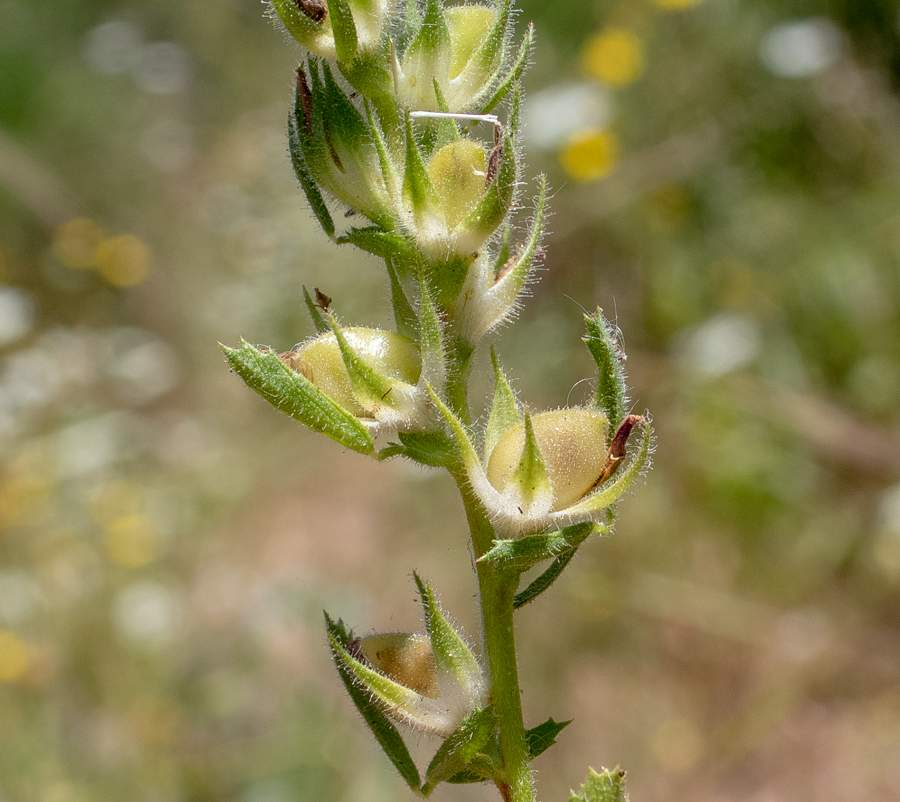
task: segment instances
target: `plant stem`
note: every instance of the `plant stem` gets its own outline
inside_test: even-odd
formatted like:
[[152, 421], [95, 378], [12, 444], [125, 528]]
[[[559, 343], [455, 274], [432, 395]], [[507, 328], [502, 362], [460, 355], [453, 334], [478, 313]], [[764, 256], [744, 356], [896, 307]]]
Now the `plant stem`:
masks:
[[[492, 700], [497, 718], [500, 750], [505, 779], [497, 783], [505, 802], [533, 802], [535, 798], [533, 781], [525, 736], [517, 669], [514, 632], [513, 603], [517, 582], [516, 576], [506, 572], [500, 572], [483, 563], [476, 563], [479, 585], [484, 643], [484, 657], [488, 666]], [[454, 474], [465, 506], [476, 560], [492, 547], [495, 532], [482, 507], [471, 491], [464, 475]]]

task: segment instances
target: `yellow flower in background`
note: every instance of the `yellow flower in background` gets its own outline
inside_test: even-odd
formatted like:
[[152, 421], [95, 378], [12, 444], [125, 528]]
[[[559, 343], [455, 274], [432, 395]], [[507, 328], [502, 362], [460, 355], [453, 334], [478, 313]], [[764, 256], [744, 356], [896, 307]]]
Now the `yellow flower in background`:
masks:
[[13, 682], [22, 678], [28, 669], [29, 659], [28, 649], [25, 643], [13, 632], [0, 630], [0, 682]]
[[89, 218], [82, 217], [72, 219], [57, 228], [53, 236], [52, 248], [54, 255], [66, 266], [75, 269], [91, 269], [95, 267], [97, 249], [104, 236], [102, 228], [95, 220]]
[[142, 515], [134, 514], [115, 519], [105, 529], [105, 545], [107, 553], [112, 561], [121, 566], [129, 568], [141, 567], [154, 561], [160, 554], [160, 538], [148, 519]]
[[112, 286], [121, 288], [133, 286], [142, 282], [149, 276], [151, 259], [150, 250], [147, 244], [141, 239], [132, 235], [122, 235], [105, 239], [97, 246], [96, 259], [97, 268], [103, 278]]
[[633, 82], [644, 72], [644, 48], [642, 40], [635, 34], [627, 29], [611, 27], [597, 34], [588, 40], [582, 52], [582, 66], [587, 75], [612, 87], [621, 87]]
[[568, 141], [560, 153], [561, 164], [569, 176], [578, 181], [586, 182], [600, 179], [608, 175], [618, 162], [618, 138], [613, 132], [596, 129], [590, 129], [575, 133]]
[[666, 10], [682, 10], [700, 4], [704, 0], [652, 0], [656, 5]]

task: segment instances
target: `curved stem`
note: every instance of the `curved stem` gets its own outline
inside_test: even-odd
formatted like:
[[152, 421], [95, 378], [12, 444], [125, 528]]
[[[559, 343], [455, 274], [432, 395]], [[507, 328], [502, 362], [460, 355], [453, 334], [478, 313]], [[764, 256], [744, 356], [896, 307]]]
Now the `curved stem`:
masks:
[[[487, 662], [491, 686], [491, 699], [497, 716], [500, 751], [505, 777], [498, 785], [505, 802], [534, 802], [535, 796], [522, 712], [516, 660], [513, 614], [513, 604], [517, 582], [517, 575], [498, 571], [482, 563], [476, 563], [480, 596], [484, 643], [484, 657]], [[454, 475], [464, 503], [476, 560], [493, 546], [495, 532], [481, 505], [471, 491], [464, 475]]]

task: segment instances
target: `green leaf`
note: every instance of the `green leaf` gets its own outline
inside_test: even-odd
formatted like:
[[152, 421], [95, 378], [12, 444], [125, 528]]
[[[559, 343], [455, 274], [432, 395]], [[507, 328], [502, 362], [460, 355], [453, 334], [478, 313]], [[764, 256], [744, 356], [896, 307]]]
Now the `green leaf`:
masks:
[[424, 273], [420, 272], [419, 279], [419, 317], [418, 338], [422, 360], [422, 376], [432, 387], [443, 389], [446, 383], [447, 368], [442, 328], [437, 309], [432, 298], [431, 291], [427, 282], [424, 278]]
[[[338, 672], [354, 704], [378, 742], [401, 776], [412, 790], [418, 794], [421, 782], [418, 770], [401, 736], [396, 728], [369, 694], [358, 682], [354, 674], [341, 661], [335, 660]], [[331, 643], [337, 643], [343, 650], [347, 649], [352, 640], [352, 633], [347, 631], [342, 621], [335, 622], [325, 613], [327, 628]]]
[[330, 331], [330, 325], [323, 317], [318, 306], [314, 303], [305, 286], [303, 288], [305, 304], [310, 315], [317, 334], [322, 334]]
[[581, 787], [579, 794], [571, 793], [569, 802], [628, 802], [629, 797], [625, 789], [625, 779], [626, 773], [617, 766], [614, 770], [605, 769], [599, 774], [589, 768], [589, 774], [585, 782]]
[[537, 498], [552, 494], [552, 485], [547, 468], [537, 443], [529, 411], [525, 409], [524, 428], [525, 441], [521, 459], [509, 481], [508, 486], [515, 485], [518, 489], [522, 499], [527, 505]]
[[[445, 782], [453, 784], [461, 784], [478, 783], [495, 780], [502, 777], [502, 768], [497, 759], [481, 751], [467, 764], [465, 769], [446, 779]], [[494, 736], [487, 745], [499, 756], [499, 747]]]
[[281, 411], [311, 428], [328, 436], [347, 447], [364, 454], [373, 454], [375, 445], [368, 431], [356, 417], [322, 393], [306, 377], [292, 370], [273, 352], [264, 353], [242, 340], [240, 347], [235, 349], [222, 345], [222, 349], [231, 368], [244, 380], [247, 385]]
[[399, 432], [397, 436], [402, 444], [402, 449], [398, 452], [417, 462], [430, 467], [450, 468], [458, 462], [458, 453], [455, 441], [441, 432], [421, 433], [413, 432]]
[[458, 452], [467, 471], [474, 471], [480, 469], [480, 462], [472, 440], [464, 425], [454, 413], [440, 399], [428, 383], [427, 388], [432, 401], [444, 419], [450, 429], [458, 450]]
[[324, 85], [324, 100], [322, 113], [327, 115], [327, 132], [331, 134], [351, 153], [357, 153], [363, 145], [374, 145], [374, 135], [367, 121], [336, 81], [328, 63], [323, 64]]
[[328, 236], [333, 238], [335, 230], [334, 223], [323, 197], [316, 183], [307, 167], [294, 119], [289, 116], [288, 121], [289, 145], [290, 156], [295, 174], [318, 222]]
[[482, 685], [482, 669], [469, 647], [443, 614], [430, 584], [425, 584], [415, 572], [413, 575], [422, 599], [426, 629], [431, 641], [438, 681], [442, 696], [449, 695], [457, 688], [462, 688], [476, 692]]
[[520, 422], [520, 415], [517, 400], [500, 366], [494, 347], [491, 345], [491, 356], [494, 373], [494, 395], [488, 422], [485, 430], [484, 447], [484, 453], [485, 465], [489, 460], [490, 456], [499, 439], [511, 428]]
[[583, 339], [596, 363], [598, 372], [597, 386], [593, 404], [605, 412], [611, 428], [613, 433], [625, 417], [627, 405], [624, 364], [624, 357], [619, 346], [617, 332], [609, 321], [602, 315], [602, 310], [598, 308], [594, 315], [585, 315], [585, 324], [587, 333]]
[[510, 136], [503, 136], [503, 152], [497, 174], [475, 207], [460, 225], [466, 231], [479, 232], [489, 236], [505, 219], [513, 200], [517, 177], [515, 145]]
[[447, 780], [465, 769], [493, 734], [496, 722], [493, 709], [489, 707], [484, 709], [475, 711], [467, 717], [456, 731], [449, 736], [441, 746], [429, 765], [421, 792], [426, 796], [430, 795], [436, 785]]
[[514, 598], [513, 608], [517, 609], [532, 601], [551, 586], [567, 566], [577, 552], [577, 548], [570, 548], [560, 554], [548, 568], [522, 591], [517, 593]]
[[357, 32], [350, 8], [347, 0], [327, 0], [329, 15], [333, 31], [337, 56], [340, 61], [349, 63], [353, 61], [357, 50]]
[[361, 406], [369, 410], [381, 403], [391, 393], [396, 383], [371, 367], [348, 342], [336, 320], [332, 315], [330, 319], [332, 330], [336, 338], [354, 395]]
[[406, 297], [395, 268], [389, 256], [385, 260], [391, 288], [391, 293], [396, 325], [398, 333], [411, 339], [415, 340], [419, 332], [418, 319], [414, 310]]
[[544, 723], [526, 731], [526, 742], [529, 754], [532, 759], [541, 754], [556, 743], [556, 738], [563, 729], [570, 724], [572, 720], [557, 722], [551, 717]]
[[480, 105], [479, 114], [486, 114], [493, 110], [504, 98], [508, 93], [510, 89], [521, 77], [527, 65], [534, 42], [534, 29], [533, 24], [529, 24], [516, 57], [510, 69], [497, 87]]
[[405, 127], [406, 133], [406, 163], [403, 188], [404, 197], [412, 206], [414, 215], [418, 218], [430, 208], [435, 208], [438, 203], [437, 195], [430, 179], [412, 127], [411, 119], [407, 114]]
[[337, 244], [351, 244], [377, 256], [387, 259], [393, 258], [409, 250], [409, 244], [403, 237], [386, 231], [380, 226], [375, 225], [361, 228], [355, 227], [349, 229], [336, 239]]
[[497, 540], [491, 549], [479, 558], [478, 562], [487, 563], [500, 570], [522, 573], [542, 561], [555, 558], [571, 549], [576, 549], [596, 529], [592, 522], [584, 522], [547, 534], [528, 536], [513, 540]]

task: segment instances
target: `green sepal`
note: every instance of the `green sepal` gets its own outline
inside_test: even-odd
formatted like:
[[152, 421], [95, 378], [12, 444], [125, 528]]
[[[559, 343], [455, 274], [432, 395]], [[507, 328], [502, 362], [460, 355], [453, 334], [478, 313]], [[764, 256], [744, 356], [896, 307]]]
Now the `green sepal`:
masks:
[[446, 383], [447, 370], [442, 328], [437, 309], [432, 298], [430, 287], [424, 277], [424, 272], [419, 273], [419, 322], [417, 339], [419, 344], [422, 362], [422, 376], [432, 387], [443, 389]]
[[526, 731], [525, 735], [526, 743], [530, 757], [533, 759], [544, 752], [557, 742], [556, 740], [561, 731], [570, 724], [572, 720], [557, 722], [551, 717], [544, 723]]
[[244, 381], [252, 389], [281, 411], [311, 428], [328, 436], [350, 449], [369, 455], [374, 454], [374, 445], [371, 435], [355, 416], [323, 394], [314, 384], [301, 374], [292, 370], [273, 352], [264, 353], [242, 339], [240, 348], [235, 349], [222, 345], [222, 349], [230, 366]]
[[457, 729], [444, 742], [438, 750], [428, 767], [421, 791], [427, 797], [439, 783], [445, 781], [464, 770], [490, 738], [494, 731], [496, 723], [493, 707], [474, 711], [468, 715]]
[[437, 194], [430, 179], [412, 127], [411, 118], [407, 115], [405, 124], [406, 142], [406, 161], [403, 188], [404, 199], [411, 204], [414, 216], [418, 219], [426, 210], [436, 208], [439, 202]]
[[547, 468], [538, 446], [529, 411], [526, 408], [524, 418], [524, 431], [525, 439], [522, 457], [516, 469], [510, 479], [508, 485], [517, 487], [521, 498], [527, 505], [539, 496], [553, 494], [552, 484]]
[[419, 33], [422, 25], [422, 17], [418, 7], [416, 0], [406, 0], [404, 9], [402, 29], [397, 41], [396, 46], [398, 55], [402, 56], [406, 49]]
[[290, 115], [288, 119], [289, 147], [290, 157], [295, 174], [305, 194], [312, 211], [320, 225], [329, 237], [333, 237], [335, 232], [334, 222], [322, 195], [306, 164], [301, 143], [297, 131], [297, 126], [293, 119]]
[[441, 0], [426, 0], [425, 13], [416, 36], [409, 48], [410, 52], [420, 49], [435, 52], [439, 47], [450, 47], [450, 33]]
[[334, 137], [351, 153], [357, 153], [362, 146], [374, 144], [374, 136], [368, 122], [348, 97], [335, 79], [328, 62], [323, 64], [324, 86], [324, 99], [325, 107], [321, 112], [327, 115], [327, 131]]
[[352, 62], [356, 55], [358, 43], [356, 28], [349, 5], [348, 0], [327, 0], [329, 15], [333, 33], [338, 60], [347, 63]]
[[488, 564], [499, 570], [523, 573], [538, 563], [548, 559], [554, 559], [569, 549], [575, 549], [595, 531], [595, 523], [585, 522], [570, 526], [558, 531], [547, 534], [526, 536], [515, 540], [507, 539], [494, 541], [494, 546], [477, 560]]
[[430, 637], [439, 686], [443, 697], [446, 692], [444, 687], [445, 681], [449, 678], [449, 684], [467, 689], [480, 687], [482, 680], [482, 669], [469, 647], [443, 614], [430, 584], [423, 583], [419, 576], [414, 572], [414, 578], [422, 600], [426, 630]]
[[480, 783], [499, 779], [502, 775], [502, 769], [496, 761], [484, 753], [479, 753], [467, 764], [465, 769], [446, 779], [445, 782], [452, 784], [461, 784]]
[[513, 202], [517, 176], [516, 157], [514, 142], [507, 134], [503, 137], [503, 152], [497, 174], [475, 207], [458, 226], [461, 230], [479, 233], [488, 237], [505, 219]]
[[401, 454], [421, 464], [431, 467], [451, 468], [458, 463], [458, 452], [454, 441], [441, 432], [420, 433], [416, 432], [399, 432], [397, 436], [402, 445], [397, 453]]
[[325, 333], [331, 330], [329, 323], [325, 320], [320, 311], [318, 306], [314, 303], [305, 286], [303, 287], [304, 301], [311, 318], [317, 335]]
[[564, 512], [571, 515], [593, 514], [613, 504], [622, 497], [633, 483], [642, 473], [648, 464], [652, 434], [649, 418], [645, 416], [641, 424], [644, 431], [639, 451], [632, 459], [624, 471], [620, 470], [606, 485], [596, 492], [589, 495], [583, 500], [567, 508]]
[[582, 785], [578, 794], [571, 792], [569, 802], [628, 802], [629, 798], [625, 788], [625, 781], [626, 773], [617, 766], [614, 770], [605, 769], [599, 774], [590, 768], [587, 779]]
[[398, 197], [400, 184], [396, 168], [385, 141], [380, 124], [367, 100], [365, 106], [366, 116], [375, 146], [383, 179], [388, 196], [393, 199]]
[[521, 420], [518, 403], [514, 394], [499, 363], [493, 344], [490, 350], [494, 374], [494, 396], [484, 438], [484, 459], [486, 465], [495, 446], [502, 436], [511, 428], [519, 424]]
[[331, 315], [330, 320], [332, 331], [335, 335], [354, 395], [361, 406], [369, 411], [376, 406], [383, 404], [395, 385], [395, 381], [373, 369], [357, 352], [348, 342], [335, 318]]
[[[432, 152], [435, 152], [446, 145], [461, 139], [461, 135], [457, 123], [451, 118], [443, 118], [437, 120], [434, 142], [432, 148]], [[438, 110], [444, 113], [450, 113], [450, 109], [444, 96], [437, 79], [435, 77], [433, 84]]]
[[508, 93], [510, 89], [521, 77], [527, 65], [534, 42], [534, 29], [533, 24], [529, 24], [516, 57], [512, 65], [497, 87], [480, 105], [477, 113], [486, 114], [493, 110], [504, 98]]
[[397, 330], [398, 333], [411, 339], [415, 340], [419, 333], [419, 323], [415, 312], [405, 294], [392, 261], [390, 257], [386, 257], [385, 260], [390, 283], [392, 302]]
[[380, 226], [375, 225], [364, 227], [353, 227], [347, 230], [335, 240], [337, 244], [351, 244], [363, 250], [385, 259], [392, 258], [409, 251], [409, 243], [403, 237], [387, 232]]
[[610, 431], [614, 432], [626, 415], [627, 403], [624, 364], [624, 357], [619, 346], [615, 329], [598, 308], [595, 314], [584, 316], [587, 333], [583, 338], [597, 366], [597, 386], [593, 401], [594, 406], [603, 410], [610, 425]]
[[496, 279], [510, 258], [511, 252], [511, 245], [512, 227], [508, 224], [504, 229], [499, 242], [497, 252], [494, 258], [494, 265], [493, 276]]
[[[505, 273], [497, 278], [489, 293], [496, 298], [495, 302], [499, 310], [508, 310], [512, 309], [519, 295], [525, 286], [532, 269], [533, 264], [538, 251], [538, 246], [543, 235], [547, 188], [546, 179], [542, 176], [540, 180], [540, 187], [533, 220], [529, 237], [523, 250], [511, 267], [507, 268]], [[501, 271], [505, 268], [505, 264], [500, 264]]]
[[[471, 71], [474, 63], [479, 66], [482, 77], [485, 81], [501, 67], [506, 57], [507, 40], [510, 15], [511, 0], [500, 0], [496, 5], [498, 11], [496, 20], [484, 41], [466, 65], [466, 71]], [[494, 82], [489, 81], [488, 85]]]
[[449, 408], [441, 401], [430, 384], [425, 384], [432, 401], [444, 419], [450, 429], [461, 459], [467, 471], [477, 470], [480, 466], [480, 462], [472, 440], [463, 424]]
[[325, 613], [327, 630], [338, 672], [354, 704], [382, 748], [408, 786], [418, 794], [420, 790], [421, 781], [418, 770], [402, 738], [397, 729], [370, 695], [360, 684], [355, 674], [338, 655], [338, 648], [344, 655], [352, 639], [352, 632], [348, 632], [340, 618], [336, 623]]

